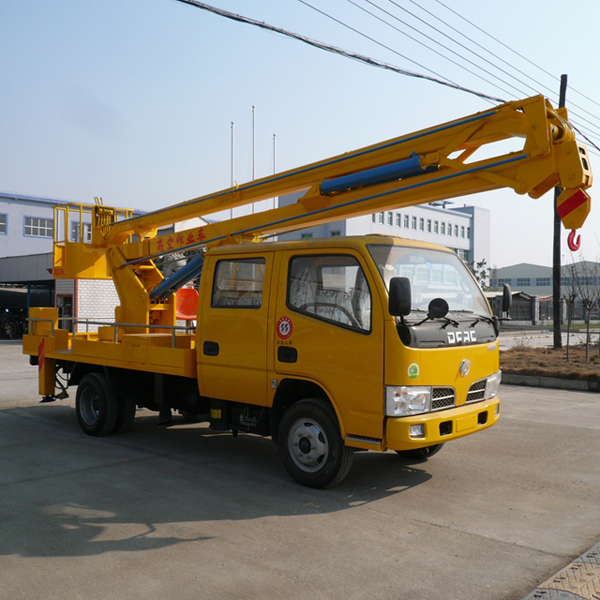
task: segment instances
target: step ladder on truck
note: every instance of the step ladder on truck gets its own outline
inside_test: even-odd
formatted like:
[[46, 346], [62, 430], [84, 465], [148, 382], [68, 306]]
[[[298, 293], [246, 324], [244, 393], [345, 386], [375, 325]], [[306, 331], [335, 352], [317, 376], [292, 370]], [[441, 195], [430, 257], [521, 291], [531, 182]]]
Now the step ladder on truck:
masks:
[[[72, 205], [55, 208], [54, 278], [113, 279], [120, 301], [113, 322], [99, 324], [96, 332], [67, 331], [55, 308], [32, 308], [22, 350], [39, 369], [39, 393], [47, 400], [65, 396], [69, 387], [76, 386], [76, 414], [82, 430], [91, 436], [105, 436], [130, 428], [138, 407], [210, 423], [210, 429], [270, 436], [277, 445], [286, 470], [301, 484], [313, 487], [332, 486], [348, 474], [355, 451], [395, 451], [403, 457], [424, 459], [436, 453], [445, 443], [493, 426], [500, 417], [499, 324], [467, 266], [447, 248], [385, 235], [287, 241], [264, 241], [274, 235], [332, 221], [503, 188], [537, 199], [556, 186], [563, 188], [557, 207], [565, 228], [579, 229], [589, 213], [592, 176], [585, 147], [576, 140], [565, 109], [554, 109], [543, 96], [534, 96], [354, 151], [134, 217], [130, 211], [97, 205]], [[300, 190], [305, 192], [296, 203], [160, 236], [158, 228]], [[196, 253], [183, 268], [164, 279], [156, 261], [175, 252]], [[74, 214], [91, 223], [91, 239], [69, 240], [63, 230]], [[177, 326], [177, 292], [187, 308], [186, 326]], [[506, 140], [519, 141], [519, 150], [490, 156]], [[188, 283], [199, 278], [198, 297]], [[479, 159], [473, 154], [482, 148], [488, 157]]]

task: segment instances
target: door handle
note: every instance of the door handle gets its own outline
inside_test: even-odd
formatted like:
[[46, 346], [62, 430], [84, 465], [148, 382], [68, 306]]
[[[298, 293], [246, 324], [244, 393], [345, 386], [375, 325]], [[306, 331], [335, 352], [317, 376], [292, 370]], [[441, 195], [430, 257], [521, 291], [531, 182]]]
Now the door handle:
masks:
[[279, 362], [288, 363], [293, 363], [297, 362], [298, 357], [298, 353], [296, 348], [287, 346], [279, 346], [278, 348], [277, 357]]
[[219, 344], [216, 342], [209, 341], [205, 341], [203, 344], [203, 351], [204, 355], [211, 356], [218, 356], [219, 352]]

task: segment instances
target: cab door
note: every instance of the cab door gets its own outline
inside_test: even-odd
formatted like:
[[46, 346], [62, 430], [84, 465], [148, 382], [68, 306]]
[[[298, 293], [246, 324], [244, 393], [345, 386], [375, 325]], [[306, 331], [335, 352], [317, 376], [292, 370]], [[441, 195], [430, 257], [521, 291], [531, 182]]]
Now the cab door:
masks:
[[340, 414], [347, 435], [378, 439], [383, 439], [383, 318], [381, 304], [374, 282], [358, 253], [340, 251], [319, 254], [308, 251], [285, 253], [282, 259], [282, 273], [287, 271], [287, 286], [280, 285], [275, 314], [275, 372], [280, 380], [287, 378], [307, 379], [319, 384], [329, 396]]
[[199, 364], [199, 385], [201, 394], [208, 397], [262, 405], [266, 405], [267, 387], [267, 331], [270, 283], [272, 272], [272, 253], [216, 257], [206, 266], [202, 276], [205, 280], [201, 301], [197, 337], [197, 348]]

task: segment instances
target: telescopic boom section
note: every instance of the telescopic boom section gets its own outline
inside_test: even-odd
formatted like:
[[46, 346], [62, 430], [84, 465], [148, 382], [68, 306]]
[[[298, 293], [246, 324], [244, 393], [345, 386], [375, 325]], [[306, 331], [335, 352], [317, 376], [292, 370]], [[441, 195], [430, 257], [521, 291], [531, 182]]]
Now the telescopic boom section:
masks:
[[[124, 272], [140, 272], [142, 264], [151, 265], [152, 259], [165, 254], [201, 247], [259, 240], [263, 237], [346, 218], [503, 188], [513, 188], [515, 192], [537, 198], [558, 185], [564, 190], [558, 201], [559, 213], [566, 229], [578, 229], [590, 211], [590, 199], [585, 190], [593, 184], [586, 148], [577, 142], [565, 109], [554, 109], [543, 96], [535, 96], [524, 100], [511, 102], [470, 116], [258, 180], [110, 225], [92, 251], [88, 246], [87, 262], [106, 253], [106, 273], [100, 265], [97, 276], [114, 278], [123, 304], [125, 291], [118, 282]], [[296, 203], [164, 236], [155, 235], [158, 227], [302, 190], [308, 190]], [[58, 275], [77, 277], [76, 260], [66, 252]], [[506, 153], [506, 147], [500, 143], [501, 153], [490, 157], [493, 143], [519, 138], [519, 150]], [[157, 286], [156, 276], [140, 280], [140, 289], [148, 293]], [[474, 154], [481, 149], [489, 157], [478, 159]]]
[[[576, 229], [582, 225], [589, 210], [589, 198], [582, 191], [591, 186], [592, 176], [585, 147], [577, 142], [563, 109], [556, 110], [540, 95], [525, 100], [507, 103], [490, 110], [239, 186], [201, 197], [113, 225], [105, 239], [107, 244], [118, 243], [132, 232], [147, 240], [128, 246], [125, 253], [129, 260], [202, 245], [230, 243], [252, 239], [353, 216], [507, 187], [537, 199], [556, 185], [568, 190], [559, 206], [565, 204], [561, 216], [567, 228]], [[296, 204], [236, 218], [184, 232], [176, 243], [164, 238], [152, 236], [156, 228], [193, 217], [202, 216], [300, 190], [309, 190]], [[470, 160], [476, 151], [488, 145], [513, 138], [523, 138], [522, 150], [479, 160]], [[577, 195], [576, 200], [567, 201], [573, 195]]]

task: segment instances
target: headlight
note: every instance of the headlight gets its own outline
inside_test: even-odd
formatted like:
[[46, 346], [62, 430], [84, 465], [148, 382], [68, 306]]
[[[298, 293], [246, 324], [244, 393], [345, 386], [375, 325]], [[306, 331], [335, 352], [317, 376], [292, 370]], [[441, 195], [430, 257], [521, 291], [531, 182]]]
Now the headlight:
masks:
[[487, 378], [486, 382], [486, 386], [484, 395], [484, 399], [489, 399], [494, 398], [497, 394], [498, 390], [501, 380], [501, 371], [498, 371]]
[[431, 388], [427, 387], [397, 386], [386, 386], [386, 416], [397, 417], [405, 416], [429, 412], [431, 403]]

